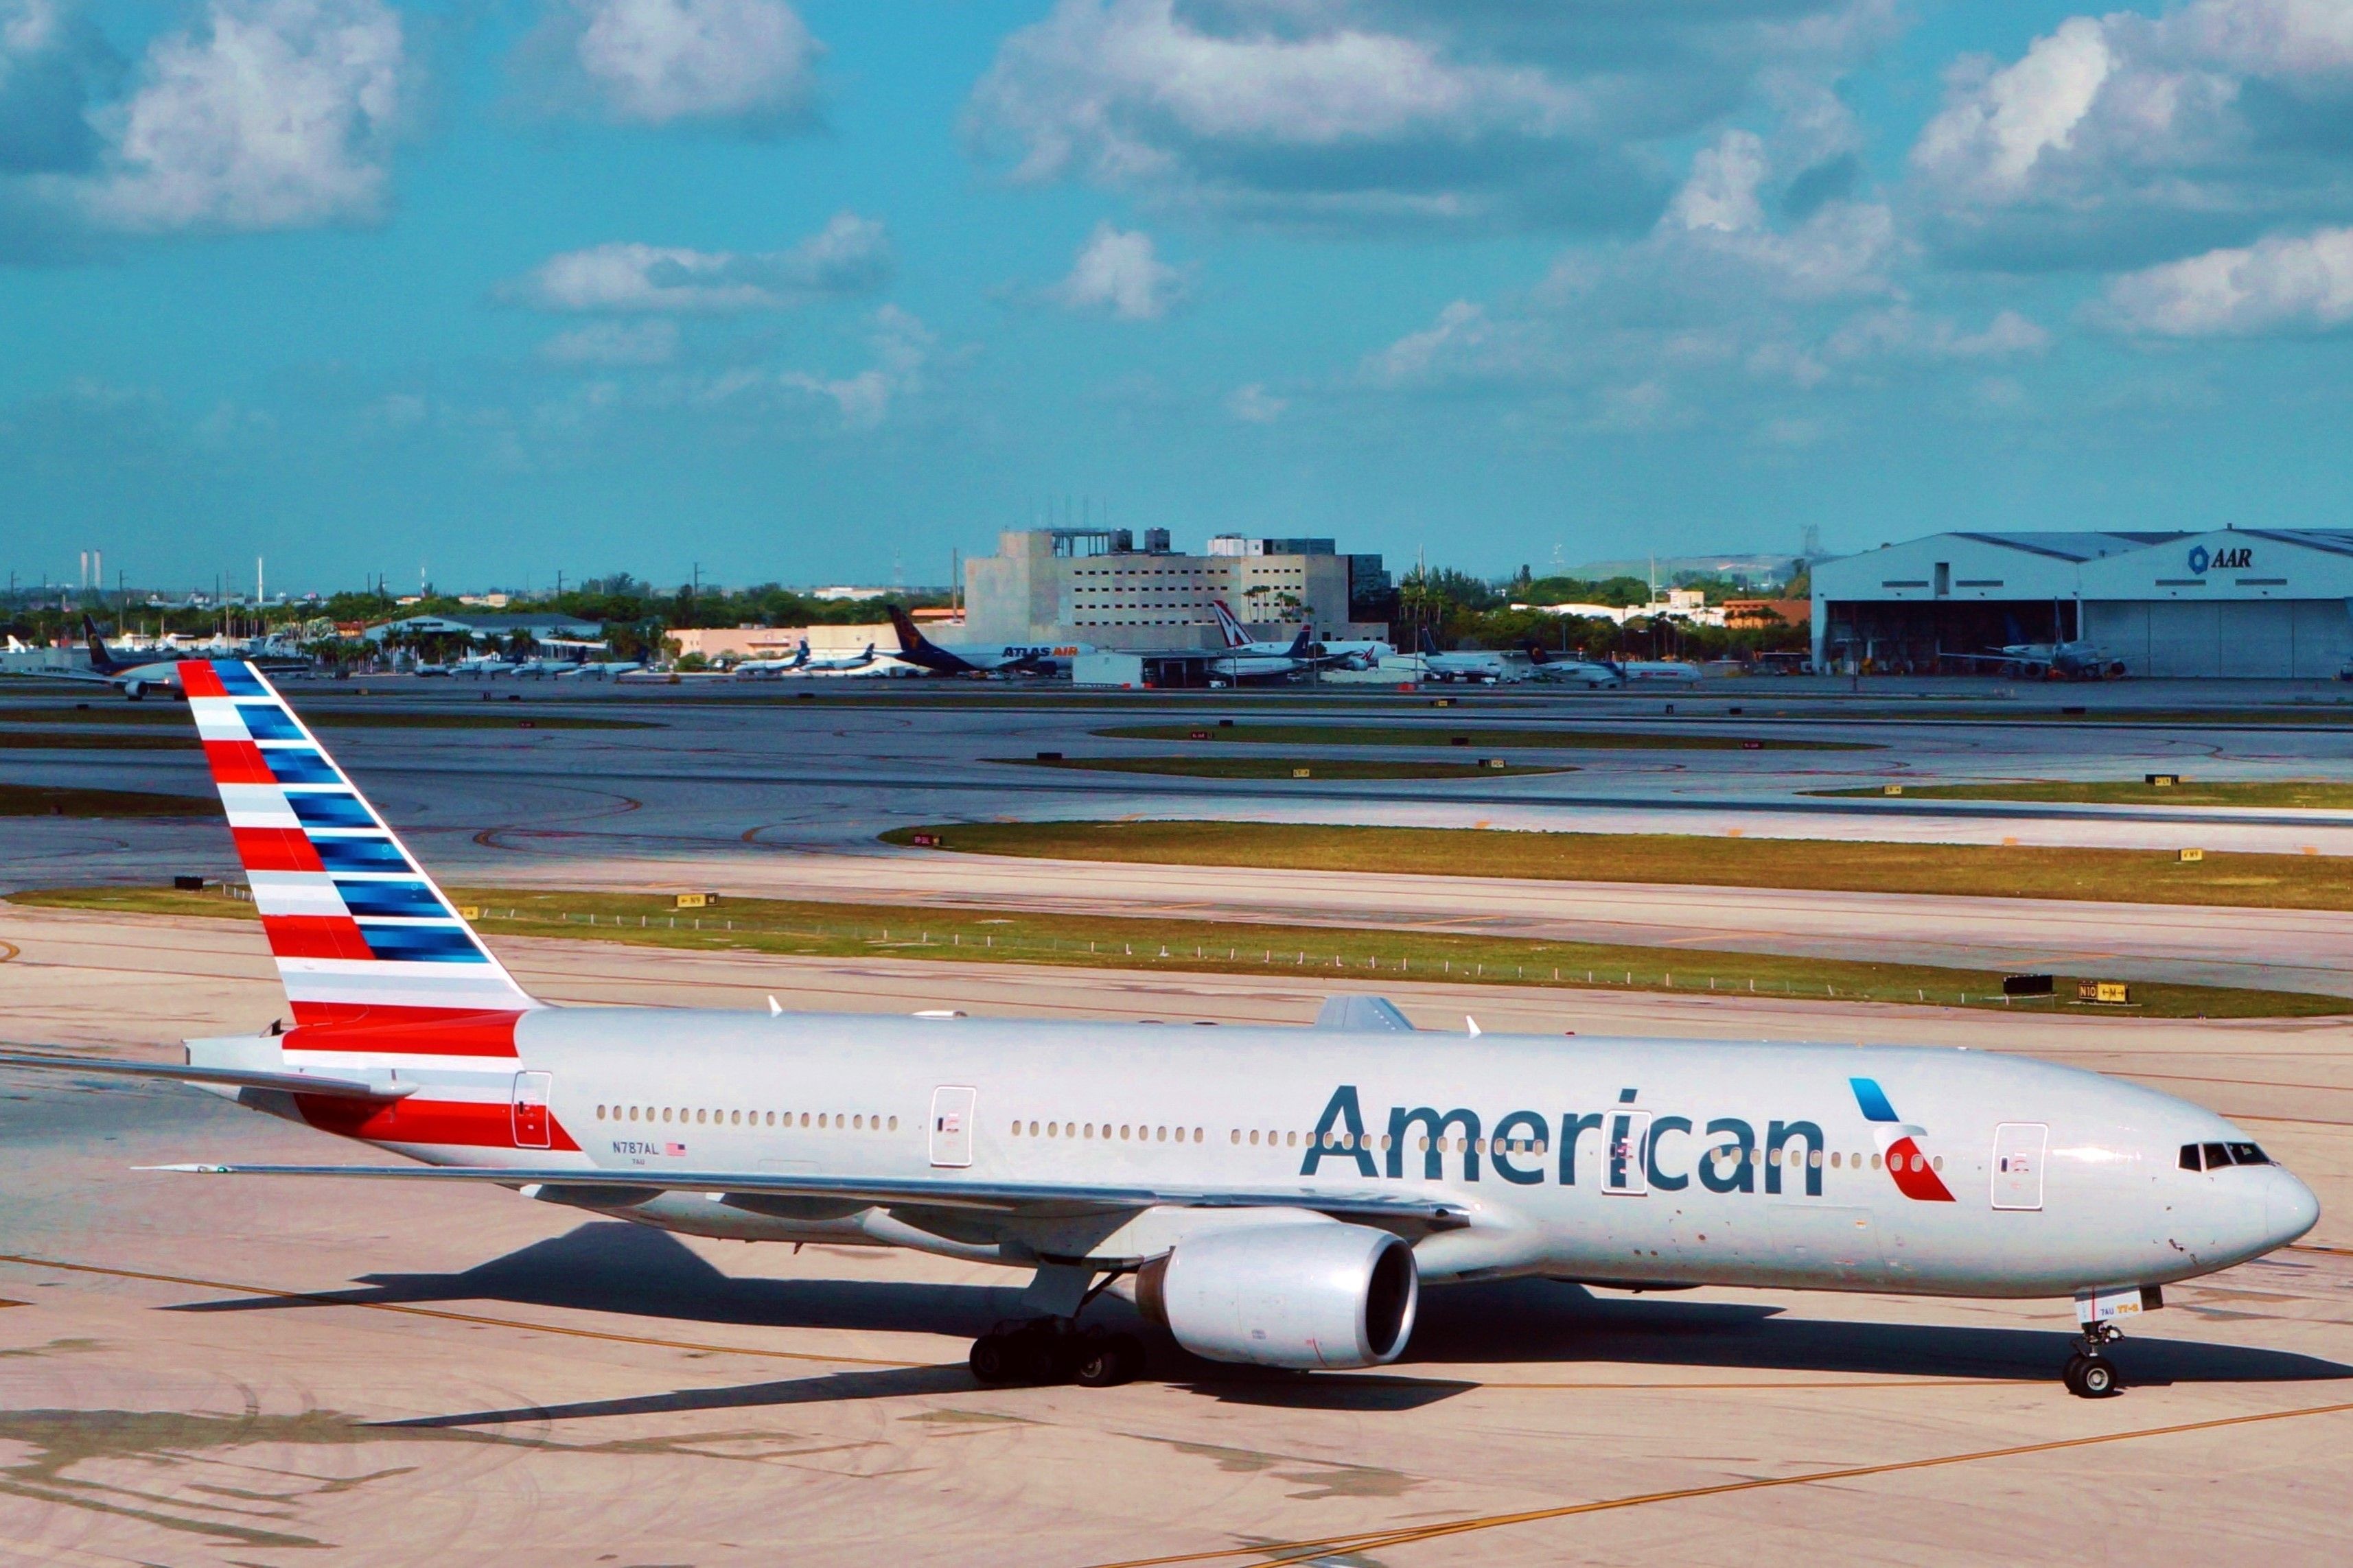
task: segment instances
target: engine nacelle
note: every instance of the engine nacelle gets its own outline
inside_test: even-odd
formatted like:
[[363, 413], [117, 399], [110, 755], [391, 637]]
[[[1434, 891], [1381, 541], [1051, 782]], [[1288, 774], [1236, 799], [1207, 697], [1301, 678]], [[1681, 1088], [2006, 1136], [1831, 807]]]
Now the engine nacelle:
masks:
[[1214, 1231], [1183, 1240], [1168, 1254], [1145, 1265], [1137, 1276], [1136, 1302], [1143, 1314], [1168, 1328], [1183, 1348], [1208, 1360], [1297, 1369], [1351, 1368], [1391, 1363], [1402, 1352], [1412, 1330], [1418, 1303], [1419, 1271], [1411, 1247], [1390, 1232], [1349, 1224], [1283, 1223]]

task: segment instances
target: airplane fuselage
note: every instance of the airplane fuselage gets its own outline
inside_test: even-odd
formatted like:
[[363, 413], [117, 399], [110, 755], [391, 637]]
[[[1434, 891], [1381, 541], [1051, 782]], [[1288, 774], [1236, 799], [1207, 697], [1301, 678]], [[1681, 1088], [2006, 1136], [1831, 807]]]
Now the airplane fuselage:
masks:
[[[2317, 1213], [2310, 1190], [2276, 1164], [2184, 1170], [2182, 1145], [2245, 1144], [2245, 1134], [2204, 1109], [2143, 1088], [2027, 1058], [1962, 1050], [1434, 1034], [579, 1008], [527, 1012], [516, 1023], [514, 1058], [401, 1058], [398, 1076], [423, 1088], [389, 1106], [245, 1089], [246, 1102], [433, 1163], [1038, 1183], [1184, 1191], [1417, 1195], [1461, 1205], [1471, 1223], [1416, 1240], [1419, 1268], [1430, 1281], [1531, 1274], [1599, 1283], [1765, 1286], [2030, 1298], [2170, 1282], [2243, 1262], [2304, 1233]], [[1014, 1215], [850, 1201], [652, 1192], [577, 1200], [644, 1224], [717, 1237], [892, 1244], [1013, 1264], [1080, 1258], [1111, 1267], [1152, 1256], [1204, 1223], [1199, 1207]], [[348, 1051], [310, 1051], [301, 1028], [282, 1039], [290, 1068], [362, 1068]], [[222, 1061], [281, 1041], [190, 1042], [194, 1062]], [[942, 1139], [944, 1103], [961, 1130]]]

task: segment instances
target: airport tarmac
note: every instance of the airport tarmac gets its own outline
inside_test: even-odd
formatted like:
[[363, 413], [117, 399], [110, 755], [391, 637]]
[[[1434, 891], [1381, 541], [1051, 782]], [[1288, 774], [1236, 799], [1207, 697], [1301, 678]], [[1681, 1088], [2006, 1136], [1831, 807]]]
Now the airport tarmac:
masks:
[[[1504, 722], [1854, 740], [1880, 752], [1571, 752], [1572, 773], [1445, 784], [1253, 783], [1029, 769], [987, 759], [1057, 749], [1072, 755], [1184, 751], [1184, 746], [1100, 738], [1093, 731], [1167, 717], [1263, 719], [1268, 706], [1190, 698], [1121, 710], [1045, 699], [1006, 704], [1005, 688], [959, 688], [942, 697], [843, 695], [844, 682], [807, 700], [765, 691], [689, 694], [538, 683], [521, 694], [411, 681], [398, 694], [360, 699], [353, 688], [298, 687], [298, 702], [489, 721], [496, 729], [333, 729], [328, 743], [434, 871], [451, 881], [547, 886], [696, 886], [782, 896], [1007, 903], [1072, 910], [1203, 913], [1232, 919], [1450, 922], [1459, 929], [1662, 945], [1718, 946], [2008, 969], [2098, 963], [2120, 978], [2284, 985], [2353, 994], [2353, 916], [1745, 889], [1608, 888], [1129, 867], [1113, 878], [1050, 863], [909, 855], [875, 845], [883, 828], [944, 820], [1149, 816], [1538, 828], [2263, 849], [2353, 855], [2353, 813], [1810, 798], [1799, 792], [1883, 779], [2116, 778], [2168, 770], [2200, 778], [2353, 777], [2353, 725], [2222, 729], [2166, 720], [2123, 725], [1891, 717], [1892, 705], [1826, 706], [1803, 723], [1679, 700], [1544, 698], [1437, 710], [1425, 700], [1340, 710], [1337, 715], [1437, 727]], [[232, 846], [217, 822], [0, 818], [0, 888], [156, 879], [164, 873], [233, 874]], [[189, 751], [11, 751], [0, 754], [9, 779], [209, 793], [199, 754]], [[659, 729], [538, 729], [531, 715], [630, 717]], [[1325, 752], [1428, 758], [1433, 747], [1324, 748]]]
[[[1011, 1309], [1017, 1276], [905, 1254], [691, 1242], [501, 1194], [192, 1178], [132, 1169], [174, 1159], [349, 1159], [352, 1148], [174, 1085], [128, 1089], [0, 1073], [0, 1173], [10, 1196], [1, 1253], [0, 1563], [563, 1562], [1479, 1564], [1853, 1558], [1923, 1563], [2337, 1559], [2353, 1454], [2352, 1079], [2332, 1025], [2020, 1019], [1936, 1010], [1415, 985], [1394, 994], [1423, 1026], [1557, 1029], [1884, 1040], [2023, 1049], [2132, 1076], [2224, 1110], [2316, 1185], [2327, 1217], [2305, 1247], [2168, 1293], [2168, 1310], [2135, 1325], [2117, 1359], [2136, 1386], [2105, 1403], [2071, 1399], [2054, 1379], [2073, 1322], [2068, 1306], [1711, 1289], [1658, 1298], [1533, 1281], [1432, 1290], [1407, 1361], [1381, 1371], [1298, 1378], [1213, 1368], [1157, 1342], [1148, 1379], [1114, 1390], [977, 1388], [960, 1364], [967, 1339]], [[501, 941], [520, 978], [551, 1000], [889, 1009], [1303, 1023], [1323, 988], [1247, 978], [670, 952], [585, 942]], [[14, 1037], [146, 1055], [176, 1034], [262, 1026], [283, 1004], [251, 926], [0, 907], [0, 1005]]]

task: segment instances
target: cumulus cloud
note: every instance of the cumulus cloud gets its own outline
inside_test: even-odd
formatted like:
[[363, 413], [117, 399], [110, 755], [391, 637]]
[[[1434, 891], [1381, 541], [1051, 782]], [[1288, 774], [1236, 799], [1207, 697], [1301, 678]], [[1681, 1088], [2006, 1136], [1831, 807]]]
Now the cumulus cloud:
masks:
[[380, 0], [213, 0], [201, 27], [159, 38], [149, 49], [130, 100], [104, 118], [113, 132], [111, 168], [88, 194], [89, 205], [101, 222], [127, 230], [267, 229], [372, 219], [380, 214], [393, 143], [403, 113], [404, 37], [400, 16]]
[[2257, 233], [2285, 215], [2353, 213], [2353, 182], [2343, 155], [2343, 125], [2353, 110], [2353, 12], [2340, 0], [2196, 0], [2160, 18], [2128, 12], [2070, 17], [2014, 61], [1963, 60], [1949, 77], [1945, 105], [1923, 130], [1909, 155], [1933, 237], [1947, 250], [2009, 267], [2056, 264], [2123, 265]]
[[1638, 26], [1613, 7], [1556, 6], [1501, 14], [1433, 0], [1060, 0], [1046, 18], [1010, 36], [973, 94], [967, 123], [975, 142], [1022, 180], [1081, 179], [1241, 217], [1323, 226], [1530, 223], [1636, 227], [1656, 215], [1664, 195], [1658, 145], [1700, 128], [1750, 95], [1761, 77], [1850, 52], [1888, 10], [1883, 0], [1800, 0], [1642, 16]]
[[2048, 350], [2052, 340], [2049, 331], [2014, 310], [2000, 310], [1981, 330], [1968, 332], [1949, 318], [1924, 315], [1906, 304], [1867, 312], [1833, 331], [1824, 347], [1830, 354], [1842, 360], [1895, 357], [1934, 360], [1989, 360], [2037, 355]]
[[2353, 228], [2337, 226], [2297, 237], [2268, 237], [2250, 247], [2222, 248], [2114, 279], [2096, 317], [2128, 331], [2175, 337], [2204, 337], [2296, 332], [2339, 328], [2353, 321]]
[[565, 366], [645, 366], [667, 363], [678, 355], [680, 332], [675, 321], [659, 318], [637, 322], [597, 321], [561, 333], [541, 345], [539, 355], [550, 363]]
[[839, 213], [817, 235], [788, 250], [761, 253], [711, 252], [622, 241], [557, 255], [502, 291], [507, 299], [545, 310], [568, 311], [723, 313], [784, 309], [821, 297], [868, 293], [888, 282], [894, 264], [887, 230], [880, 220]]
[[1236, 389], [1227, 399], [1226, 407], [1231, 416], [1245, 423], [1263, 425], [1272, 424], [1281, 418], [1289, 406], [1289, 399], [1269, 394], [1261, 384], [1252, 383]]
[[936, 342], [935, 335], [911, 313], [890, 304], [875, 311], [870, 341], [877, 362], [871, 367], [845, 378], [829, 378], [805, 373], [787, 373], [780, 378], [781, 384], [826, 399], [834, 405], [845, 429], [868, 430], [883, 424], [896, 401], [923, 390], [924, 371]]
[[1124, 321], [1155, 321], [1166, 316], [1185, 296], [1185, 279], [1178, 268], [1159, 261], [1152, 237], [1140, 231], [1122, 231], [1107, 220], [1099, 223], [1079, 252], [1070, 275], [1048, 291], [1050, 297], [1071, 310], [1106, 313]]
[[730, 122], [749, 129], [775, 129], [809, 117], [816, 96], [816, 62], [824, 50], [786, 0], [553, 0], [522, 55], [555, 106], [586, 110], [622, 123], [660, 126], [684, 122]]

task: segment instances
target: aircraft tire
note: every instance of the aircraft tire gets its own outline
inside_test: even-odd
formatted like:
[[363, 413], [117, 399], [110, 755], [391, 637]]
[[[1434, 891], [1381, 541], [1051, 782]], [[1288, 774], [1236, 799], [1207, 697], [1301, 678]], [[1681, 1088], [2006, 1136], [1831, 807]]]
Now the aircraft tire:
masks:
[[2070, 1393], [2079, 1397], [2094, 1399], [2111, 1397], [2122, 1390], [2112, 1363], [2103, 1357], [2086, 1355], [2079, 1352], [2070, 1356], [2063, 1373], [2063, 1381]]
[[1083, 1387], [1099, 1388], [1114, 1386], [1131, 1380], [1136, 1369], [1122, 1342], [1126, 1337], [1094, 1334], [1084, 1337], [1072, 1352], [1071, 1380]]
[[987, 1386], [997, 1386], [1014, 1381], [1015, 1374], [1006, 1336], [992, 1331], [975, 1340], [968, 1354], [967, 1364], [976, 1381]]

